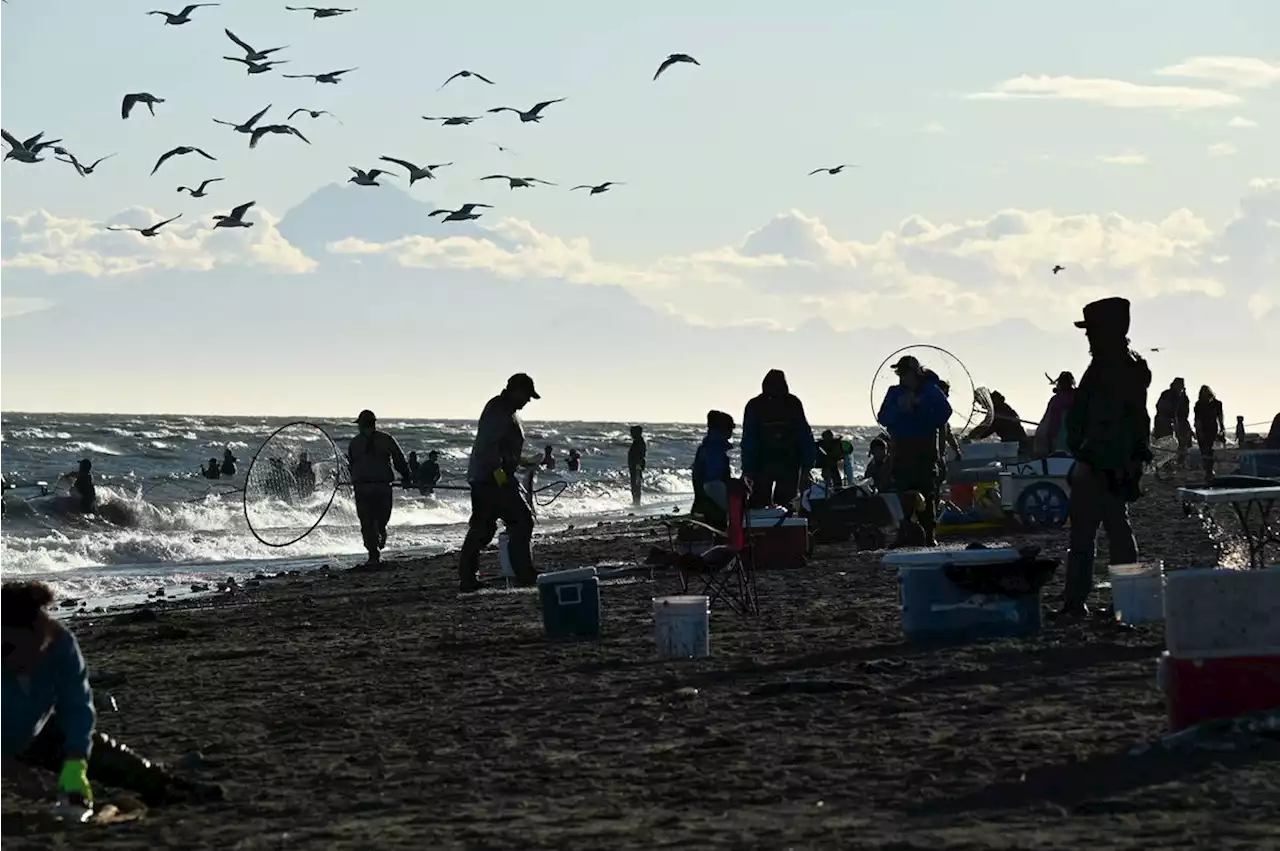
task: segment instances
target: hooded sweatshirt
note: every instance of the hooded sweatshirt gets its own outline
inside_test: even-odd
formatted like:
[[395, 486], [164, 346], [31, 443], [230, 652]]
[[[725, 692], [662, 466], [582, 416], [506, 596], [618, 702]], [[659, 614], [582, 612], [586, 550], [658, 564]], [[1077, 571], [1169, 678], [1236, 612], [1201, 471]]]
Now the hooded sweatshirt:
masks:
[[7, 669], [2, 674], [3, 733], [3, 756], [15, 757], [27, 749], [56, 710], [58, 728], [64, 739], [64, 753], [69, 756], [85, 756], [89, 755], [96, 718], [85, 660], [73, 635], [59, 626], [38, 667], [29, 675], [21, 676]]
[[800, 400], [790, 393], [784, 372], [775, 369], [768, 372], [762, 381], [762, 393], [748, 402], [745, 408], [742, 427], [741, 448], [743, 475], [752, 476], [763, 470], [811, 469], [816, 455], [816, 447], [810, 426]]
[[692, 477], [695, 494], [701, 493], [704, 485], [709, 482], [727, 481], [730, 475], [729, 451], [730, 445], [729, 435], [719, 429], [709, 429], [695, 454], [692, 469]]
[[917, 391], [917, 403], [913, 409], [905, 410], [899, 406], [899, 400], [909, 391], [901, 385], [894, 385], [888, 389], [877, 418], [893, 440], [928, 438], [935, 437], [939, 429], [948, 422], [952, 414], [951, 404], [933, 377], [927, 375]]
[[1147, 406], [1147, 395], [1152, 376], [1146, 361], [1134, 352], [1121, 348], [1114, 352], [1096, 353], [1081, 380], [1073, 403], [1066, 416], [1067, 440], [1068, 447], [1077, 460], [1088, 464], [1096, 470], [1124, 472], [1148, 457], [1151, 426]]

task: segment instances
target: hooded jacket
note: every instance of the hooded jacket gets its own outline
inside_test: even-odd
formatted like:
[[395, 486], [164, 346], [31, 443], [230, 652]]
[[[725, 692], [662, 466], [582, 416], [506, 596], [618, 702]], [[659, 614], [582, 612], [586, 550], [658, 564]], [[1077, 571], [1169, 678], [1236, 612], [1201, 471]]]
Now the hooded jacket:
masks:
[[952, 416], [951, 404], [933, 376], [925, 376], [917, 394], [918, 400], [916, 406], [910, 410], [903, 410], [898, 402], [907, 391], [902, 385], [894, 385], [888, 389], [877, 417], [878, 421], [894, 440], [920, 438], [933, 438]]
[[721, 429], [709, 429], [696, 452], [692, 467], [692, 481], [695, 494], [701, 494], [706, 483], [718, 481], [727, 481], [730, 477], [730, 466], [729, 457], [730, 443], [729, 436]]
[[1122, 349], [1114, 353], [1096, 354], [1080, 381], [1074, 401], [1066, 416], [1067, 446], [1077, 460], [1088, 464], [1096, 470], [1119, 472], [1128, 471], [1150, 458], [1149, 445], [1151, 426], [1146, 397], [1153, 377], [1145, 360], [1134, 352]]
[[743, 475], [754, 476], [761, 470], [811, 469], [816, 455], [816, 447], [810, 426], [800, 400], [790, 393], [784, 372], [775, 369], [768, 372], [762, 381], [762, 393], [748, 402], [745, 408], [742, 426], [741, 448]]

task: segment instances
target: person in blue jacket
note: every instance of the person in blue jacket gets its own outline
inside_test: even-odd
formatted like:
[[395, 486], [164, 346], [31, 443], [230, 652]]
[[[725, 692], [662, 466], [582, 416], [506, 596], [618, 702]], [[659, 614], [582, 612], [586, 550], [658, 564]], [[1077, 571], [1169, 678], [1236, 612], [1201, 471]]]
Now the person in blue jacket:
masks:
[[93, 794], [89, 779], [136, 792], [147, 805], [221, 799], [225, 792], [215, 784], [195, 783], [172, 775], [160, 766], [96, 730], [96, 715], [85, 661], [74, 635], [47, 612], [55, 596], [46, 584], [33, 581], [9, 581], [0, 586], [0, 613], [3, 627], [2, 714], [3, 777], [14, 781], [22, 792], [39, 796], [44, 791], [39, 768], [58, 773], [58, 794], [68, 804], [79, 807], [92, 807]]
[[695, 454], [692, 469], [694, 493], [693, 513], [701, 516], [710, 525], [722, 528], [727, 524], [728, 498], [728, 484], [731, 474], [729, 458], [730, 442], [735, 425], [732, 415], [713, 409], [706, 414], [707, 432]]
[[762, 381], [762, 393], [749, 401], [745, 408], [742, 426], [741, 450], [743, 478], [749, 482], [752, 509], [774, 505], [788, 506], [799, 492], [801, 477], [810, 475], [816, 455], [816, 444], [801, 401], [790, 392], [785, 375], [781, 370], [773, 369], [768, 372]]
[[923, 509], [917, 512], [917, 518], [924, 531], [926, 545], [935, 546], [938, 487], [937, 477], [938, 455], [938, 432], [948, 421], [952, 413], [952, 407], [934, 375], [923, 370], [917, 358], [908, 355], [901, 358], [893, 367], [899, 378], [899, 383], [888, 389], [876, 419], [887, 431], [892, 442], [892, 474], [895, 490], [900, 493], [911, 491], [919, 493], [924, 503]]

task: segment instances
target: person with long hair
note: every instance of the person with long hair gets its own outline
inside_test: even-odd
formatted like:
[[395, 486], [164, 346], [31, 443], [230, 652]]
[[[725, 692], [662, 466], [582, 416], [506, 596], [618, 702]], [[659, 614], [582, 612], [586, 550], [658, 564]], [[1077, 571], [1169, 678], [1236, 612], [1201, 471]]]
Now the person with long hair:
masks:
[[96, 730], [96, 717], [85, 659], [73, 634], [48, 613], [55, 594], [46, 584], [35, 581], [8, 581], [0, 589], [0, 611], [3, 629], [2, 705], [3, 727], [3, 776], [15, 782], [21, 792], [37, 797], [45, 792], [40, 770], [57, 772], [59, 797], [70, 807], [91, 809], [93, 800], [91, 781], [134, 791], [150, 806], [187, 801], [221, 800], [225, 793], [219, 785], [192, 782], [171, 774], [163, 767]]
[[1194, 428], [1197, 442], [1207, 483], [1212, 483], [1214, 476], [1214, 442], [1226, 442], [1224, 415], [1222, 404], [1208, 385], [1201, 385], [1199, 392], [1198, 399], [1194, 406]]

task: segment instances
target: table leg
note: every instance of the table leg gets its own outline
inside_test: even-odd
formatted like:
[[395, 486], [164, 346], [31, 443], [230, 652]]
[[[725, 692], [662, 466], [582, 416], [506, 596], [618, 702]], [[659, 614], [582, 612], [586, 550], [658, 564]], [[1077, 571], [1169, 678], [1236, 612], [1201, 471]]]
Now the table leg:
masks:
[[[1248, 552], [1250, 568], [1257, 569], [1265, 566], [1266, 549], [1269, 544], [1280, 546], [1280, 533], [1272, 529], [1271, 516], [1276, 500], [1250, 500], [1243, 502], [1231, 503], [1239, 522]], [[1255, 505], [1258, 510], [1258, 526], [1256, 531], [1249, 525]]]

